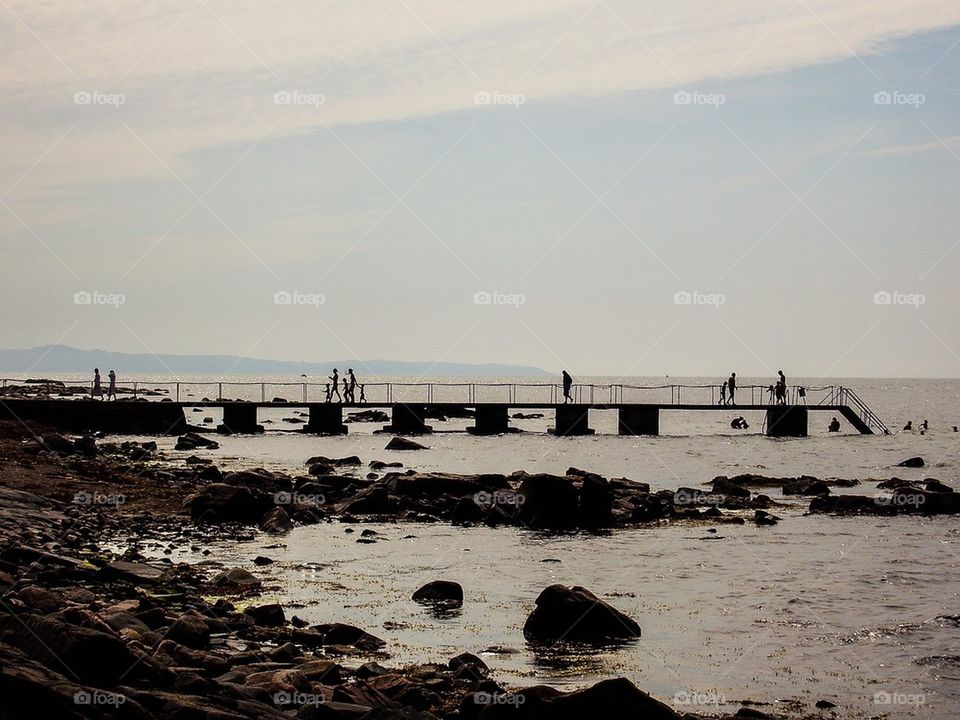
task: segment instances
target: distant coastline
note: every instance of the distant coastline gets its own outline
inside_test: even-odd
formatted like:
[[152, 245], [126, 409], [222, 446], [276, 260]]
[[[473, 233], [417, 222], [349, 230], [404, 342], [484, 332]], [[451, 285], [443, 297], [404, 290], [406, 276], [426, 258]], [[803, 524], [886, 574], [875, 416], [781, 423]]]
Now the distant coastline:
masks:
[[102, 350], [85, 350], [63, 345], [47, 345], [25, 349], [0, 350], [0, 372], [23, 373], [89, 372], [93, 367], [114, 368], [123, 373], [186, 374], [220, 374], [325, 375], [334, 367], [345, 369], [352, 366], [367, 375], [389, 376], [394, 375], [429, 375], [440, 376], [507, 377], [547, 376], [547, 371], [533, 366], [420, 361], [341, 359], [312, 362], [287, 361], [220, 355], [185, 355], [111, 352]]

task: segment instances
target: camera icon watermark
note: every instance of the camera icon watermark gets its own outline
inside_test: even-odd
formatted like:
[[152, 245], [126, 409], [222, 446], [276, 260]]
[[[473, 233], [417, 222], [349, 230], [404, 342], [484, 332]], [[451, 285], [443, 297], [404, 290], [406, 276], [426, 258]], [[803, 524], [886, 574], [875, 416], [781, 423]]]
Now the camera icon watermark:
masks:
[[76, 705], [84, 705], [109, 706], [118, 707], [126, 702], [127, 698], [123, 694], [103, 692], [98, 690], [89, 691], [85, 690], [81, 690], [74, 693], [73, 700]]
[[911, 106], [916, 109], [926, 103], [926, 96], [921, 93], [909, 93], [898, 91], [889, 91], [884, 90], [874, 93], [873, 99], [874, 105]]
[[526, 699], [524, 695], [506, 693], [474, 692], [473, 697], [474, 705], [493, 706], [495, 705], [519, 707], [525, 703]]
[[501, 506], [520, 507], [526, 500], [525, 496], [519, 494], [514, 491], [507, 491], [497, 490], [493, 492], [485, 491], [480, 491], [473, 496], [474, 502], [483, 507]]
[[673, 294], [673, 302], [677, 305], [687, 305], [708, 306], [717, 309], [726, 303], [726, 295], [719, 293], [707, 293], [696, 291], [679, 291]]
[[474, 293], [472, 302], [476, 305], [483, 305], [487, 306], [494, 305], [510, 306], [518, 309], [526, 303], [526, 296], [518, 293], [506, 293], [498, 291], [479, 291]]
[[674, 694], [673, 701], [676, 705], [687, 706], [718, 706], [726, 702], [725, 698], [722, 694], [715, 692], [702, 692], [682, 690]]
[[76, 492], [73, 499], [73, 504], [86, 506], [99, 505], [117, 506], [125, 504], [125, 495], [121, 494], [106, 494], [84, 491]]
[[97, 291], [88, 291], [83, 290], [73, 293], [73, 303], [76, 305], [88, 305], [105, 306], [118, 308], [126, 303], [126, 295], [117, 293], [105, 293]]
[[526, 103], [525, 95], [517, 93], [505, 93], [496, 91], [492, 92], [486, 91], [479, 91], [474, 94], [474, 104], [478, 106], [487, 106], [491, 105], [500, 106], [511, 106], [517, 108]]
[[873, 304], [880, 305], [908, 306], [917, 309], [926, 303], [926, 295], [919, 293], [908, 293], [897, 291], [878, 291], [873, 294]]
[[325, 295], [317, 293], [308, 293], [297, 291], [278, 291], [274, 293], [273, 299], [274, 305], [291, 306], [311, 306], [317, 309], [327, 301]]
[[312, 504], [322, 505], [326, 502], [324, 494], [309, 494], [294, 492], [281, 491], [273, 494], [274, 505], [279, 505]]
[[890, 692], [882, 691], [874, 694], [873, 700], [875, 705], [889, 706], [904, 705], [920, 706], [926, 704], [926, 696], [922, 693], [916, 693]]
[[296, 90], [291, 91], [279, 91], [274, 93], [273, 98], [274, 105], [297, 106], [301, 106], [312, 107], [317, 109], [326, 104], [326, 95], [317, 93], [308, 93]]
[[293, 705], [298, 706], [315, 706], [323, 704], [325, 702], [322, 696], [318, 694], [295, 691], [294, 692], [278, 691], [273, 696], [274, 705], [287, 706]]
[[724, 500], [722, 495], [706, 493], [696, 490], [680, 489], [674, 493], [673, 501], [674, 505], [681, 506], [719, 506]]
[[690, 91], [682, 90], [674, 93], [673, 98], [674, 105], [708, 106], [718, 108], [726, 103], [726, 98], [725, 94], [719, 93], [706, 93], [698, 91]]
[[125, 95], [118, 93], [106, 93], [98, 91], [78, 91], [73, 94], [73, 101], [75, 105], [101, 105], [113, 107], [115, 109], [125, 104], [126, 100]]
[[901, 490], [888, 495], [877, 496], [874, 503], [883, 507], [890, 507], [907, 508], [911, 507], [918, 508], [926, 502], [926, 497], [921, 493], [910, 492]]

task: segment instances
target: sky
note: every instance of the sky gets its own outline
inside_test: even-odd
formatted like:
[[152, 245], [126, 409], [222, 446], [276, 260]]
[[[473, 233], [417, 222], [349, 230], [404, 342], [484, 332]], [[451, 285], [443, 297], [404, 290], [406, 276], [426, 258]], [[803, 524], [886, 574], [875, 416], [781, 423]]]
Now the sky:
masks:
[[642, 2], [613, 0], [438, 1], [172, 0], [165, 2], [0, 0], [0, 347], [19, 348], [55, 343], [126, 352], [220, 354], [308, 361], [349, 357], [531, 365], [581, 375], [768, 375], [783, 367], [791, 377], [960, 377], [960, 273], [960, 4], [947, 0], [771, 0]]

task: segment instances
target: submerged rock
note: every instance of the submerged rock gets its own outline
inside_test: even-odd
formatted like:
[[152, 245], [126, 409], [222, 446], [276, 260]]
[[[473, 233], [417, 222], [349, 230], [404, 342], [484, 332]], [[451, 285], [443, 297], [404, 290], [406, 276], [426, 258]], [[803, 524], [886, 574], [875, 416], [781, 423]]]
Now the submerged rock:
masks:
[[425, 604], [442, 604], [450, 606], [459, 607], [463, 605], [463, 589], [457, 582], [438, 580], [428, 583], [417, 590], [413, 595], [411, 599], [417, 602]]

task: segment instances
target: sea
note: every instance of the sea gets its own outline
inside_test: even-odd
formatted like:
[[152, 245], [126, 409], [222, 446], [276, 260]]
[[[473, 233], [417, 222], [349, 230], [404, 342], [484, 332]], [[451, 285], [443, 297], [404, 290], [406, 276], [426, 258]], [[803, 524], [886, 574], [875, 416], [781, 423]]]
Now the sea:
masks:
[[[598, 533], [548, 533], [512, 528], [454, 527], [441, 523], [347, 525], [338, 521], [297, 528], [283, 537], [259, 535], [248, 541], [218, 543], [201, 551], [147, 543], [156, 555], [187, 562], [215, 562], [253, 568], [253, 557], [267, 554], [275, 564], [256, 570], [268, 587], [266, 597], [311, 623], [339, 621], [357, 625], [386, 640], [390, 663], [441, 662], [465, 650], [481, 656], [501, 681], [512, 685], [547, 684], [568, 690], [620, 675], [680, 711], [710, 713], [736, 710], [743, 701], [759, 701], [766, 712], [801, 709], [814, 714], [817, 700], [832, 701], [840, 718], [960, 718], [960, 517], [837, 517], [806, 514], [806, 500], [782, 497], [775, 488], [767, 493], [785, 505], [771, 510], [782, 519], [776, 526], [667, 524]], [[827, 433], [831, 412], [810, 412], [810, 437], [774, 440], [763, 435], [763, 411], [662, 412], [660, 437], [618, 436], [615, 411], [590, 411], [594, 436], [556, 437], [548, 433], [553, 412], [511, 422], [524, 432], [481, 438], [464, 433], [470, 419], [431, 420], [434, 432], [421, 440], [430, 449], [413, 452], [386, 451], [382, 423], [350, 423], [347, 436], [317, 437], [296, 432], [305, 416], [295, 408], [261, 410], [264, 435], [219, 436], [220, 449], [203, 452], [223, 468], [263, 468], [303, 473], [307, 457], [359, 455], [363, 461], [398, 461], [415, 470], [465, 473], [564, 472], [570, 467], [649, 483], [653, 489], [702, 486], [717, 476], [744, 473], [862, 480], [861, 486], [834, 491], [879, 495], [875, 480], [936, 478], [960, 490], [960, 379], [789, 378], [790, 384], [808, 387], [805, 402], [814, 407], [840, 386], [852, 388], [890, 430], [890, 434], [861, 435], [841, 418], [841, 433]], [[555, 583], [585, 586], [640, 623], [643, 637], [627, 645], [599, 649], [565, 648], [546, 650], [525, 643], [521, 628], [541, 589]], [[323, 377], [122, 377], [120, 382], [166, 391], [150, 398], [170, 397], [178, 381], [181, 401], [209, 397], [323, 399]], [[393, 399], [461, 402], [471, 383], [498, 383], [500, 388], [473, 389], [476, 399], [543, 399], [557, 389], [510, 387], [551, 382], [532, 378], [362, 378], [368, 400], [386, 399], [384, 382], [394, 382]], [[721, 378], [576, 378], [597, 403], [615, 398], [716, 403]], [[466, 598], [461, 611], [439, 612], [414, 604], [409, 597], [420, 585], [439, 578], [461, 583]], [[764, 398], [770, 378], [741, 378], [738, 400]], [[211, 428], [220, 422], [216, 408], [187, 409], [190, 423]], [[186, 455], [173, 450], [175, 438], [153, 438], [174, 461]], [[926, 460], [923, 469], [896, 467], [914, 455]], [[376, 530], [375, 544], [356, 543], [361, 529]], [[729, 421], [742, 414], [750, 429], [732, 430]], [[89, 382], [89, 376], [63, 377], [76, 382]]]

